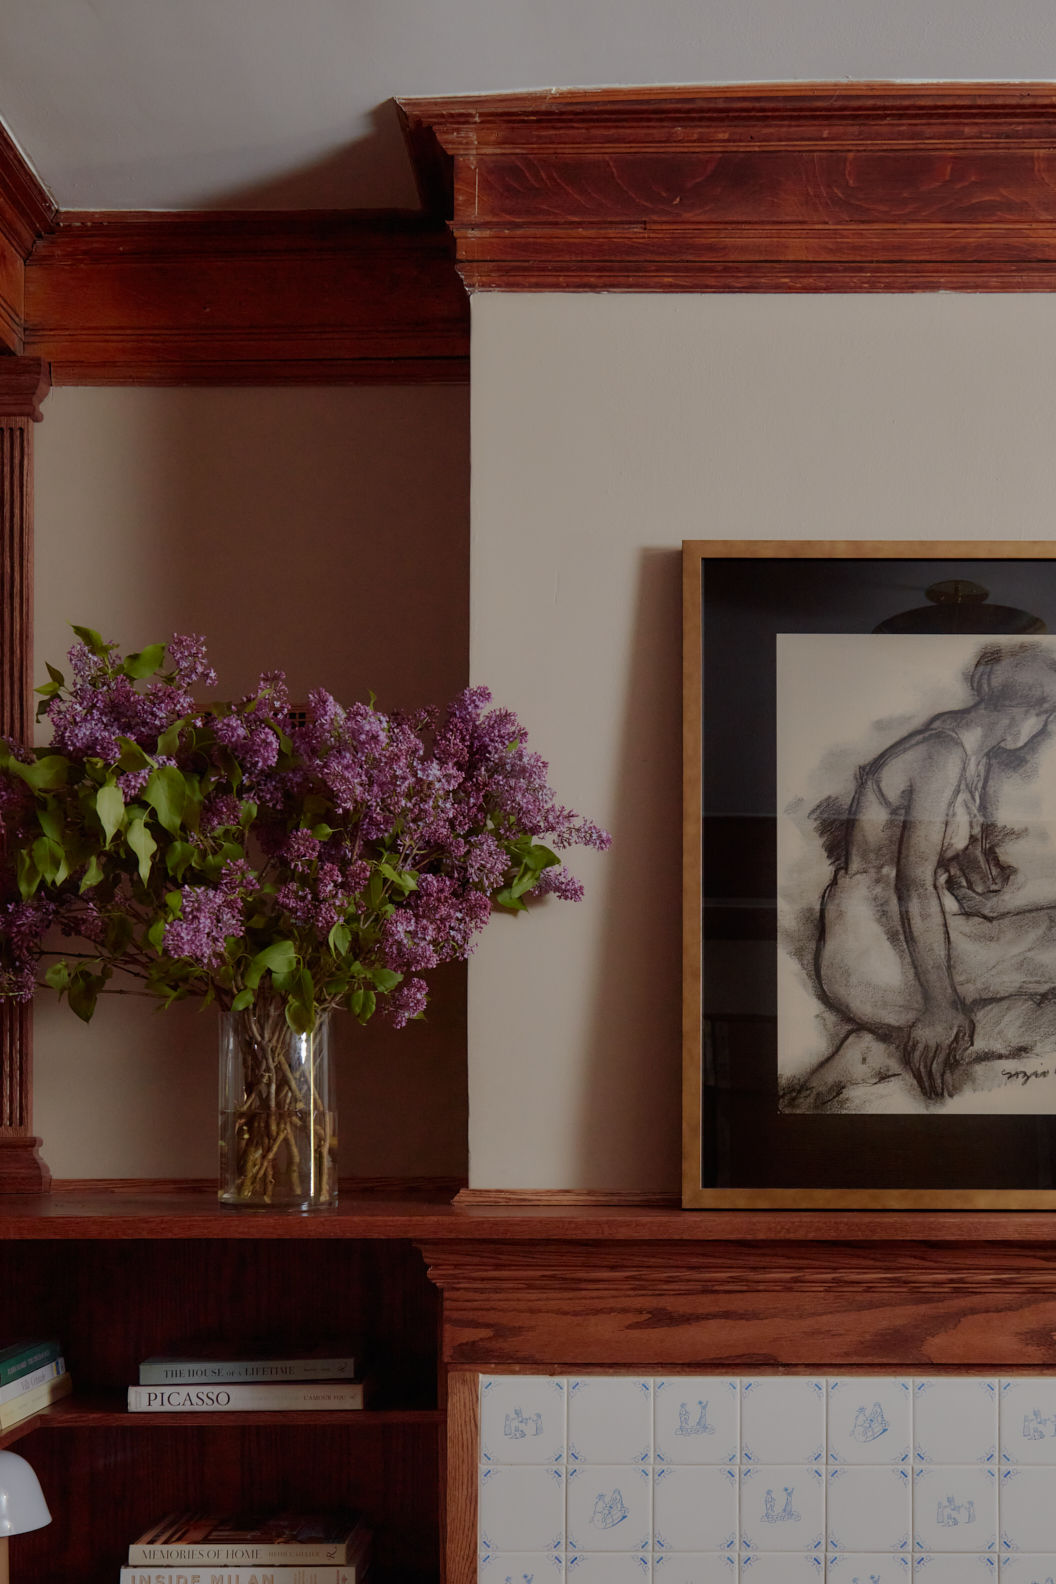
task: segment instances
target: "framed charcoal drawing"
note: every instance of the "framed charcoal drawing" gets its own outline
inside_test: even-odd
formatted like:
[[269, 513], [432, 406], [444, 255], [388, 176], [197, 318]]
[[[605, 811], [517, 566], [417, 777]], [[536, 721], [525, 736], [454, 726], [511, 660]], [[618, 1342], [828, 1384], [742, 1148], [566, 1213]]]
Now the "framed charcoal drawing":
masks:
[[1056, 1208], [1056, 543], [691, 542], [684, 544], [684, 1206], [689, 1207]]

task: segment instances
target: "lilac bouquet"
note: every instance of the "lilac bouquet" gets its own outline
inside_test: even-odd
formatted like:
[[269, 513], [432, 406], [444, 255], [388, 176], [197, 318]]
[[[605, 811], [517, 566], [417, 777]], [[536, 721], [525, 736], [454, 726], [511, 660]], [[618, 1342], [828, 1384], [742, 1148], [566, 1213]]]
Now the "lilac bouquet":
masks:
[[[297, 1099], [283, 1073], [281, 1033], [309, 1034], [321, 1013], [343, 1006], [364, 1025], [378, 1011], [399, 1027], [424, 1013], [428, 987], [421, 975], [442, 962], [465, 959], [493, 909], [524, 910], [526, 898], [548, 894], [576, 901], [583, 891], [555, 853], [575, 844], [605, 849], [609, 836], [556, 802], [547, 782], [547, 764], [526, 748], [526, 734], [510, 711], [491, 708], [487, 688], [468, 689], [445, 710], [390, 716], [360, 702], [344, 709], [323, 689], [292, 711], [281, 672], [264, 674], [254, 695], [232, 703], [196, 704], [191, 688], [217, 682], [199, 637], [177, 637], [124, 658], [92, 629], [75, 627], [71, 683], [51, 665], [38, 712], [52, 724], [52, 744], [35, 751], [0, 741], [0, 994], [27, 1001], [41, 985], [52, 988], [87, 1022], [117, 970], [163, 1006], [192, 996], [252, 1018], [260, 1055], [256, 1089]], [[275, 1136], [274, 1114], [260, 1125]]]

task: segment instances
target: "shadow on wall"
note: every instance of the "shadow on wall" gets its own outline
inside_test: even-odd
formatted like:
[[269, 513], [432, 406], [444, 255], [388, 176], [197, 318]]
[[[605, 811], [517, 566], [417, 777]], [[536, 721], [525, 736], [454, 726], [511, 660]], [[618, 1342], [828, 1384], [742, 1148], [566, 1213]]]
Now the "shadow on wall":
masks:
[[[626, 1185], [646, 1191], [677, 1191], [680, 1183], [681, 1079], [681, 556], [679, 551], [648, 548], [642, 552], [624, 719], [619, 753], [610, 860], [606, 865], [605, 927], [601, 940], [583, 1092], [578, 1156], [585, 1182], [604, 1182], [612, 1177], [614, 1162], [633, 1162]], [[651, 1138], [641, 1138], [642, 1118], [650, 1118]]]
[[[323, 685], [344, 703], [376, 693], [382, 709], [445, 701], [466, 685], [468, 664], [468, 399], [463, 389], [56, 390], [37, 445], [37, 661], [61, 661], [70, 641], [67, 620], [89, 623], [130, 649], [186, 629], [206, 634], [222, 697], [249, 692], [261, 670], [284, 669], [295, 700]], [[216, 1165], [216, 1018], [185, 1006], [159, 1016], [148, 1002], [110, 999], [87, 1030], [64, 1006], [41, 1005], [37, 1014], [35, 1126], [45, 1139], [44, 1156], [57, 1177], [207, 1176]], [[382, 1026], [362, 1029], [340, 1014], [341, 1171], [365, 1175], [464, 1174], [466, 1160], [465, 970], [451, 967], [438, 975], [429, 1020], [398, 1033]]]
[[187, 150], [173, 158], [134, 159], [69, 173], [68, 180], [75, 191], [88, 182], [93, 193], [102, 195], [92, 207], [123, 207], [119, 196], [133, 188], [157, 195], [152, 207], [198, 210], [279, 210], [420, 207], [413, 172], [393, 99], [374, 107], [366, 134], [320, 152], [317, 139], [294, 141], [282, 145], [255, 149], [252, 155], [261, 168], [282, 171], [255, 182], [225, 180], [225, 165], [233, 171], [246, 163], [246, 150], [205, 150], [196, 155]]

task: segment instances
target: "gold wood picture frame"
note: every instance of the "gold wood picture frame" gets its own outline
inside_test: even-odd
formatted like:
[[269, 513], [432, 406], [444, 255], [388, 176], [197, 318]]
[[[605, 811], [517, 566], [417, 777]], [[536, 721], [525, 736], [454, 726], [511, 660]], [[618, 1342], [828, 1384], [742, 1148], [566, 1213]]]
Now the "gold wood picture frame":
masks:
[[1056, 636], [1056, 542], [692, 541], [683, 543], [684, 714], [683, 1013], [683, 1205], [687, 1208], [1053, 1209], [1056, 1205]]

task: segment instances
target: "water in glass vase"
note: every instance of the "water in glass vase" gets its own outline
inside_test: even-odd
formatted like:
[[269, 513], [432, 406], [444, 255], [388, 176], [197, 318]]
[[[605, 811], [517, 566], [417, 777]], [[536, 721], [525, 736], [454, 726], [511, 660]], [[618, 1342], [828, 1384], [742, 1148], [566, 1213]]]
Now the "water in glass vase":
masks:
[[220, 1013], [220, 1201], [227, 1205], [258, 1209], [308, 1210], [331, 1207], [337, 1203], [337, 1129], [335, 1076], [330, 1058], [329, 1014], [320, 1015], [312, 1032], [298, 1035], [288, 1025], [281, 999], [261, 996], [249, 1010]]

